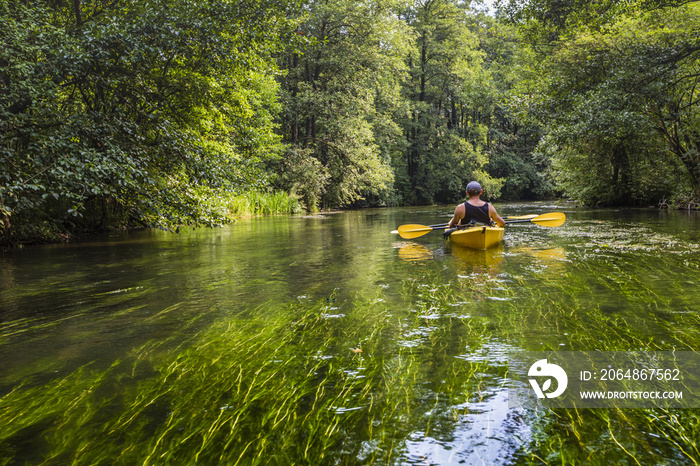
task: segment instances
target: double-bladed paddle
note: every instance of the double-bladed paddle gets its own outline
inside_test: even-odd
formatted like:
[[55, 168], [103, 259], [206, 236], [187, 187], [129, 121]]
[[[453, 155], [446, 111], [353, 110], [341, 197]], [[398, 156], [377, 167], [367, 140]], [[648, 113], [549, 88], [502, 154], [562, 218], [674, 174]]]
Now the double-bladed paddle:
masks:
[[[519, 223], [534, 223], [549, 227], [557, 227], [564, 223], [566, 218], [564, 213], [558, 212], [553, 212], [540, 215], [531, 215], [503, 217], [506, 224]], [[435, 230], [447, 228], [448, 224], [444, 224], [430, 225], [429, 226], [414, 224], [402, 225], [396, 230], [391, 233], [398, 233], [402, 238], [407, 239], [417, 238]], [[471, 225], [464, 225], [457, 227], [465, 228]]]

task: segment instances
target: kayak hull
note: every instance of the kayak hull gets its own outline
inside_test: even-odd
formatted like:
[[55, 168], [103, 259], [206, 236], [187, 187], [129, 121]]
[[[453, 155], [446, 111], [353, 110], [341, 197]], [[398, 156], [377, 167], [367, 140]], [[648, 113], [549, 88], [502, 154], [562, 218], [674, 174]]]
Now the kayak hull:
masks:
[[455, 244], [464, 247], [475, 249], [485, 250], [499, 245], [503, 241], [504, 228], [488, 226], [478, 226], [474, 227], [457, 230], [450, 234], [449, 239]]

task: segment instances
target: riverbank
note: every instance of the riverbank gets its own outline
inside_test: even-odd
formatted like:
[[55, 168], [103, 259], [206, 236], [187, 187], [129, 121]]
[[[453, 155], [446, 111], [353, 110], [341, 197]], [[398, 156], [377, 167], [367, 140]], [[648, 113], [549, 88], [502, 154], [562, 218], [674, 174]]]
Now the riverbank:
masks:
[[687, 199], [670, 199], [668, 200], [665, 198], [659, 201], [658, 206], [659, 209], [677, 210], [682, 210], [695, 211], [700, 210], [700, 199], [692, 198]]
[[[226, 193], [201, 198], [201, 209], [207, 212], [209, 218], [215, 221], [181, 223], [173, 224], [148, 223], [133, 216], [126, 218], [118, 218], [118, 214], [105, 215], [104, 205], [87, 209], [79, 219], [68, 221], [41, 219], [35, 222], [20, 222], [13, 226], [6, 216], [0, 226], [0, 247], [4, 249], [34, 245], [67, 242], [110, 231], [118, 231], [148, 229], [158, 229], [177, 232], [183, 227], [204, 226], [222, 226], [243, 219], [260, 216], [304, 213], [306, 210], [299, 197], [293, 194], [281, 191], [271, 192], [251, 191], [242, 194]], [[665, 199], [660, 200], [657, 206], [649, 206], [650, 209], [700, 211], [700, 201], [692, 198], [687, 200]], [[85, 219], [84, 225], [80, 223], [80, 219]], [[94, 220], [102, 215], [103, 220]]]
[[133, 212], [125, 211], [109, 199], [89, 203], [79, 215], [64, 218], [48, 215], [14, 221], [6, 216], [0, 226], [0, 246], [4, 249], [39, 244], [59, 243], [110, 231], [152, 228], [178, 232], [180, 228], [188, 226], [220, 226], [234, 222], [239, 219], [267, 215], [276, 215], [300, 213], [304, 211], [302, 204], [296, 195], [281, 191], [265, 192], [256, 190], [244, 193], [223, 193], [200, 197], [200, 209], [207, 214], [205, 218], [193, 219], [189, 222], [149, 222]]

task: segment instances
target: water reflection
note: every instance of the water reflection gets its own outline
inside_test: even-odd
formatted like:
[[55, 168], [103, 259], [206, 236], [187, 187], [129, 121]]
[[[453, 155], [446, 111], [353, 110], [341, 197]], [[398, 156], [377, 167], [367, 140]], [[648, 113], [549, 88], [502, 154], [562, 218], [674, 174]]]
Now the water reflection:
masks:
[[517, 248], [509, 249], [509, 253], [516, 254], [529, 255], [533, 257], [534, 259], [539, 260], [549, 265], [553, 265], [559, 262], [566, 261], [566, 252], [563, 248], [559, 247], [544, 249], [529, 247], [519, 247]]
[[449, 465], [456, 464], [479, 465], [510, 464], [521, 447], [530, 442], [530, 428], [520, 412], [508, 408], [508, 389], [500, 388], [489, 394], [483, 395], [478, 401], [456, 405], [450, 408], [456, 412], [465, 413], [456, 415], [454, 430], [449, 440], [436, 439], [422, 432], [412, 432], [406, 442], [407, 454], [405, 460], [406, 464], [425, 465]]
[[483, 270], [490, 269], [495, 270], [496, 267], [503, 262], [505, 255], [504, 245], [502, 244], [493, 248], [485, 250], [480, 250], [472, 249], [449, 243], [445, 247], [458, 260], [454, 262], [459, 266], [481, 267]]
[[394, 244], [393, 248], [398, 248], [398, 257], [403, 261], [409, 262], [418, 261], [423, 261], [433, 258], [433, 252], [419, 243], [411, 242], [399, 242]]

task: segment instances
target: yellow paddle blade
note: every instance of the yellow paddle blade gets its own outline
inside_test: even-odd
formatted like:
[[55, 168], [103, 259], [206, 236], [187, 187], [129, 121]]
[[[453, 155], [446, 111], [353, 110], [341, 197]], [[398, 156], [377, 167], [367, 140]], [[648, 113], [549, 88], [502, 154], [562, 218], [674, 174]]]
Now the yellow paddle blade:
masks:
[[561, 212], [553, 212], [540, 215], [530, 219], [531, 222], [540, 225], [550, 227], [557, 227], [561, 225], [565, 222], [566, 218], [565, 214]]
[[398, 228], [398, 233], [402, 238], [406, 239], [410, 239], [422, 236], [434, 230], [433, 228], [428, 226], [415, 224], [409, 224], [407, 225], [403, 225]]

